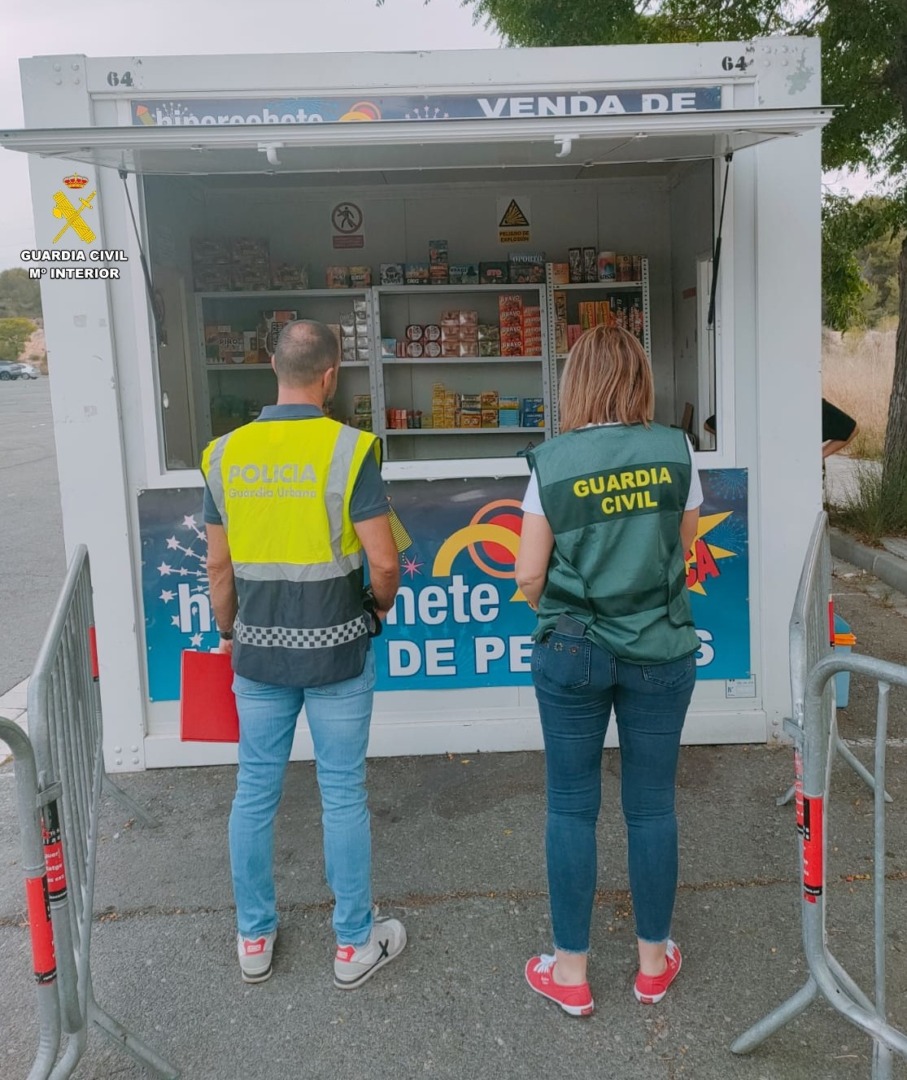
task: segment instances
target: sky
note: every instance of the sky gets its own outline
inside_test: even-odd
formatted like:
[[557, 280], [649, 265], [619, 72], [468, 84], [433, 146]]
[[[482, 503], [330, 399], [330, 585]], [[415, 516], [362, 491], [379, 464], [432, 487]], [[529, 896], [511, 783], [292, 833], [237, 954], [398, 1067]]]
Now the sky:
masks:
[[[79, 0], [0, 0], [2, 31], [0, 39], [0, 130], [23, 127], [19, 58], [55, 54], [83, 54], [90, 57], [291, 52], [382, 51], [493, 48], [500, 44], [497, 36], [472, 22], [472, 12], [453, 0], [387, 0], [381, 9], [371, 0], [237, 0]], [[19, 252], [35, 245], [26, 155], [0, 149], [0, 269], [22, 265]]]
[[[0, 48], [0, 129], [23, 127], [19, 58], [38, 55], [79, 54], [90, 56], [268, 53], [276, 50], [297, 52], [494, 48], [501, 44], [495, 34], [473, 23], [471, 10], [456, 0], [389, 0], [379, 9], [374, 0], [259, 0], [252, 6], [245, 0], [156, 0], [143, 4], [133, 0], [83, 0], [75, 6], [68, 0], [0, 0], [3, 9]], [[26, 155], [0, 149], [0, 269], [21, 265], [19, 252], [35, 245]], [[859, 196], [870, 186], [865, 175], [838, 175], [825, 178], [837, 190], [844, 188]]]

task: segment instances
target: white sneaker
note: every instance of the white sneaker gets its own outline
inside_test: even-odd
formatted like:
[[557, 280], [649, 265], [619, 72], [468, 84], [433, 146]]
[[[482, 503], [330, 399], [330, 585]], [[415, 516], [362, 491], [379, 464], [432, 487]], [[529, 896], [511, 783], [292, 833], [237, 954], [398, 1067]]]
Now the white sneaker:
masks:
[[334, 987], [346, 990], [355, 989], [402, 952], [407, 940], [405, 928], [398, 920], [389, 918], [375, 920], [369, 941], [359, 946], [338, 944], [334, 964]]
[[241, 935], [237, 934], [237, 949], [243, 982], [256, 983], [265, 981], [271, 976], [273, 968], [272, 964], [274, 944], [277, 936], [277, 931], [255, 938], [246, 938]]

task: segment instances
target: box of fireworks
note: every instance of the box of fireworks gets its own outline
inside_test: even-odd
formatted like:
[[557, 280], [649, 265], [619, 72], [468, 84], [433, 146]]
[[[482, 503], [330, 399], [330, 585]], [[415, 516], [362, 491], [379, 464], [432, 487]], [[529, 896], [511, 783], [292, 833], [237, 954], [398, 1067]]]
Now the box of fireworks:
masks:
[[371, 396], [368, 394], [359, 394], [353, 396], [353, 411], [356, 415], [369, 414], [372, 412], [372, 407]]
[[[461, 344], [467, 344], [478, 347], [478, 335], [476, 326], [471, 327], [467, 326], [463, 327], [461, 325], [460, 332], [460, 340]], [[477, 351], [474, 355], [478, 355]]]
[[372, 272], [370, 267], [366, 266], [353, 266], [349, 268], [351, 288], [366, 288], [371, 286], [372, 282]]
[[297, 319], [297, 312], [293, 310], [271, 310], [261, 312], [261, 320], [259, 328], [259, 346], [265, 350], [268, 355], [273, 355], [276, 345], [277, 338], [284, 325]]
[[597, 324], [597, 302], [581, 302], [577, 305], [580, 324], [583, 331], [591, 328]]
[[406, 327], [405, 334], [407, 341], [421, 341], [424, 336], [424, 327], [417, 324], [411, 324]]
[[611, 251], [600, 251], [597, 256], [597, 280], [603, 282], [612, 282], [616, 280], [617, 266], [617, 256], [615, 252]]
[[396, 358], [405, 358], [405, 349], [406, 343], [405, 339], [398, 339], [396, 347]]
[[570, 264], [566, 262], [552, 263], [552, 281], [554, 285], [562, 285], [570, 283]]
[[499, 396], [498, 403], [499, 410], [504, 411], [518, 411], [520, 408], [520, 401], [519, 397], [511, 396]]
[[437, 324], [430, 324], [422, 327], [422, 341], [432, 341], [436, 342], [441, 340], [441, 327]]
[[479, 284], [480, 280], [478, 264], [455, 264], [449, 266], [449, 276], [450, 284], [472, 285]]
[[555, 353], [560, 356], [565, 354], [569, 351], [568, 336], [568, 325], [565, 321], [557, 320], [555, 324]]
[[583, 279], [585, 283], [596, 282], [598, 279], [597, 250], [591, 247], [583, 247]]
[[501, 347], [500, 339], [494, 340], [487, 340], [478, 341], [479, 357], [496, 357], [501, 355], [500, 351]]
[[504, 329], [522, 329], [522, 299], [519, 295], [509, 294], [502, 294], [499, 298], [499, 324], [502, 334], [502, 340]]
[[209, 324], [204, 325], [204, 340], [205, 358], [208, 363], [220, 363], [220, 337], [222, 333], [229, 334], [231, 329], [230, 325]]
[[441, 342], [441, 356], [445, 358], [459, 357], [459, 347], [460, 343], [458, 338], [455, 340], [446, 340]]
[[445, 265], [432, 265], [430, 268], [430, 285], [445, 285], [449, 284], [449, 278], [448, 267]]
[[226, 332], [220, 332], [218, 346], [220, 363], [229, 364], [241, 364], [245, 361], [243, 331], [227, 328]]
[[614, 323], [620, 328], [625, 330], [629, 328], [629, 311], [626, 302], [626, 297], [619, 295], [612, 298], [611, 307]]
[[493, 408], [481, 410], [481, 427], [499, 427], [498, 410]]
[[464, 358], [479, 357], [479, 345], [477, 341], [470, 342], [466, 341], [461, 341], [459, 344], [459, 356]]
[[568, 324], [567, 328], [568, 350], [573, 348], [573, 347], [584, 331], [582, 326], [578, 324]]
[[477, 326], [477, 335], [479, 341], [496, 340], [500, 340], [500, 328], [498, 324], [479, 323]]
[[498, 426], [503, 427], [513, 427], [515, 428], [520, 426], [520, 413], [518, 409], [509, 409], [505, 410], [499, 410], [498, 415]]
[[222, 291], [229, 290], [231, 286], [231, 246], [229, 241], [197, 237], [191, 240], [191, 251], [194, 287], [196, 291]]
[[560, 320], [566, 322], [568, 318], [567, 311], [567, 294], [562, 291], [554, 291], [554, 302], [555, 316], [556, 320]]
[[369, 338], [367, 333], [357, 333], [355, 340], [357, 351], [368, 351], [369, 347]]
[[409, 428], [420, 429], [422, 428], [422, 422], [423, 414], [421, 410], [409, 410], [407, 414], [407, 425]]
[[524, 307], [522, 311], [522, 324], [524, 328], [536, 328], [541, 329], [541, 307]]
[[488, 409], [498, 410], [499, 406], [499, 395], [498, 391], [485, 391], [480, 394], [480, 406], [483, 410]]
[[405, 283], [404, 270], [404, 264], [400, 263], [381, 263], [379, 269], [379, 280], [381, 285], [401, 285]]
[[523, 343], [523, 355], [530, 357], [536, 357], [541, 356], [543, 351], [541, 338], [536, 339], [525, 339]]
[[429, 261], [431, 266], [442, 266], [447, 267], [449, 262], [448, 249], [448, 240], [429, 240]]
[[528, 414], [522, 414], [520, 426], [526, 428], [540, 428], [544, 427], [544, 416], [533, 412]]
[[430, 282], [430, 267], [428, 263], [406, 263], [404, 272], [406, 285], [428, 285]]
[[357, 326], [357, 332], [363, 332], [367, 330], [368, 320], [368, 301], [364, 298], [360, 298], [353, 301], [353, 310], [355, 322]]
[[327, 288], [332, 289], [348, 288], [350, 283], [349, 268], [344, 266], [330, 266], [325, 268], [325, 283]]
[[632, 255], [632, 280], [636, 282], [641, 282], [643, 278], [643, 256], [639, 255]]
[[341, 345], [341, 361], [348, 363], [357, 359], [357, 352], [355, 344], [355, 339], [351, 338], [343, 338]]
[[459, 403], [461, 410], [476, 411], [481, 411], [481, 394], [461, 394]]
[[513, 355], [512, 349], [515, 347], [522, 348], [523, 336], [522, 327], [518, 325], [516, 326], [501, 326], [500, 339], [502, 350], [502, 355]]
[[629, 330], [641, 339], [644, 332], [644, 318], [641, 297], [637, 296], [633, 296], [630, 302], [631, 304], [629, 315]]
[[341, 313], [339, 324], [341, 328], [341, 334], [343, 338], [355, 338], [356, 332], [356, 325], [355, 314], [351, 311]]
[[385, 359], [391, 359], [396, 357], [397, 353], [397, 339], [385, 337], [381, 339], [381, 357]]
[[482, 428], [482, 410], [461, 409], [459, 426], [463, 428]]
[[460, 338], [460, 329], [459, 324], [453, 325], [446, 323], [442, 323], [441, 328], [441, 343], [459, 342]]
[[424, 341], [423, 344], [424, 355], [428, 358], [439, 358], [442, 354], [442, 343], [438, 341]]
[[545, 253], [511, 252], [508, 258], [508, 271], [510, 284], [540, 284], [545, 282]]
[[310, 287], [307, 267], [284, 263], [272, 264], [270, 274], [271, 288], [277, 290], [306, 290]]
[[569, 283], [576, 284], [584, 282], [584, 275], [583, 249], [579, 248], [570, 248], [568, 251], [568, 263]]
[[479, 284], [494, 284], [499, 285], [508, 283], [508, 262], [481, 262], [479, 265]]
[[544, 399], [540, 397], [525, 397], [521, 399], [521, 410], [524, 415], [535, 414], [544, 415]]
[[367, 414], [359, 414], [348, 418], [347, 422], [349, 426], [359, 430], [373, 431], [372, 413]]
[[409, 341], [406, 345], [406, 357], [412, 359], [422, 358], [424, 355], [424, 350], [422, 342], [418, 341]]
[[632, 281], [633, 259], [631, 255], [619, 254], [615, 256], [615, 271], [613, 280], [620, 282], [627, 282]]
[[474, 310], [460, 310], [458, 313], [458, 320], [461, 326], [468, 326], [470, 327], [478, 325], [478, 312]]
[[256, 364], [260, 363], [258, 331], [243, 331], [243, 343], [244, 363], [249, 364]]
[[267, 291], [271, 286], [271, 272], [269, 244], [267, 239], [239, 238], [232, 242], [231, 261], [231, 288], [237, 291]]

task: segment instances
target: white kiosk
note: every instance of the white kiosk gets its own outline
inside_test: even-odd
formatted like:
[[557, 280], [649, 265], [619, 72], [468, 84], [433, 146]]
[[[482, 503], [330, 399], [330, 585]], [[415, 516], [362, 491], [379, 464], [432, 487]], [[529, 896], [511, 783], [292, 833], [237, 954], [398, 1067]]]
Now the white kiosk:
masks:
[[[565, 351], [581, 327], [605, 320], [632, 328], [649, 350], [655, 372], [658, 421], [686, 426], [696, 440], [707, 499], [689, 577], [702, 649], [686, 741], [710, 743], [777, 740], [789, 705], [787, 623], [803, 552], [820, 503], [820, 129], [830, 116], [821, 103], [817, 41], [786, 38], [697, 45], [397, 54], [85, 58], [44, 56], [21, 62], [27, 130], [0, 133], [2, 146], [29, 153], [38, 249], [21, 256], [42, 286], [66, 546], [87, 543], [92, 561], [109, 770], [234, 761], [232, 745], [181, 743], [177, 731], [180, 651], [215, 645], [206, 586], [199, 455], [208, 438], [251, 419], [275, 395], [267, 345], [288, 312], [337, 325], [345, 352], [335, 416], [372, 427], [383, 439], [388, 492], [406, 531], [401, 596], [377, 647], [380, 676], [370, 752], [396, 754], [536, 748], [541, 742], [527, 660], [533, 618], [512, 582], [526, 465], [519, 451], [557, 432], [557, 379]], [[310, 756], [308, 733], [301, 723], [293, 755]], [[717, 438], [703, 427], [715, 415]]]

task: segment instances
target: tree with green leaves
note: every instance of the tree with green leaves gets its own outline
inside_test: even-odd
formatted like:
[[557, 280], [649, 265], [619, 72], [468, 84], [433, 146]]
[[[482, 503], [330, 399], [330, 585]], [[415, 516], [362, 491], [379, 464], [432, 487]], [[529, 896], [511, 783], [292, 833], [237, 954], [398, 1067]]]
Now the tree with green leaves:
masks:
[[16, 317], [33, 318], [40, 318], [42, 313], [39, 283], [30, 279], [28, 273], [23, 268], [13, 268], [0, 272], [0, 318]]
[[[823, 164], [826, 170], [866, 168], [873, 176], [890, 178], [891, 198], [855, 201], [845, 197], [828, 197], [824, 209], [823, 282], [826, 318], [833, 328], [843, 330], [862, 321], [862, 298], [866, 288], [856, 254], [868, 245], [901, 235], [896, 360], [886, 439], [884, 473], [893, 476], [907, 472], [907, 54], [907, 2], [903, 0], [462, 0], [463, 6], [472, 7], [476, 20], [495, 28], [509, 46], [561, 46], [739, 40], [772, 35], [821, 36], [824, 100], [839, 107], [823, 138]], [[907, 506], [900, 527], [907, 528]]]
[[16, 361], [22, 353], [26, 342], [35, 330], [35, 325], [31, 320], [23, 318], [0, 318], [0, 360]]

